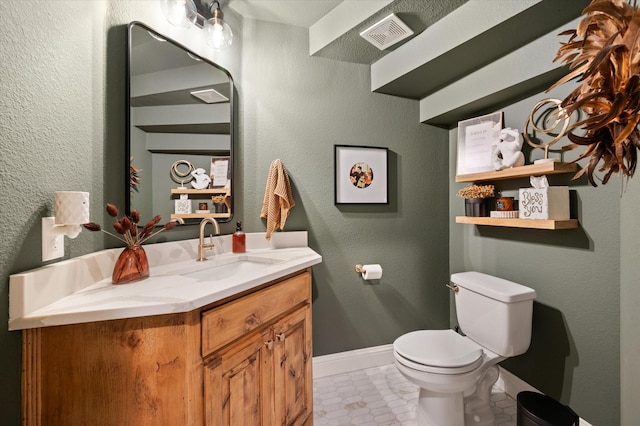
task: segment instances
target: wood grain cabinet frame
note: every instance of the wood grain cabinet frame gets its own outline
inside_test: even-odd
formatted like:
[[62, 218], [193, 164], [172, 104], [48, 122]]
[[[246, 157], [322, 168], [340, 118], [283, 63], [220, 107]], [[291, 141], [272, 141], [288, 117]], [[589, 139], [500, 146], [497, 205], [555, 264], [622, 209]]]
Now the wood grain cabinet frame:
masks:
[[23, 330], [22, 406], [24, 426], [111, 425], [115, 426], [168, 425], [312, 425], [311, 271], [309, 267], [298, 273], [267, 284], [259, 289], [191, 312]]

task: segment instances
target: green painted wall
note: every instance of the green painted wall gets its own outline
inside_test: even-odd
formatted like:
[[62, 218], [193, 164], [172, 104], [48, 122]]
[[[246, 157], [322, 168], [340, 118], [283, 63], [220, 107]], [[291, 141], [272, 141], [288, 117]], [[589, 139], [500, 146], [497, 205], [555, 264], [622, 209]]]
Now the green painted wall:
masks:
[[[20, 425], [20, 332], [7, 332], [9, 274], [41, 266], [41, 218], [53, 214], [53, 190], [79, 190], [91, 192], [91, 219], [108, 224], [103, 205], [109, 201], [124, 206], [125, 80], [126, 26], [130, 21], [140, 20], [222, 64], [239, 77], [240, 47], [225, 54], [216, 56], [204, 48], [199, 29], [179, 30], [171, 27], [162, 17], [156, 1], [95, 0], [89, 1], [67, 0], [5, 0], [0, 2], [0, 177], [0, 187], [4, 202], [0, 203], [0, 300], [0, 405], [3, 425]], [[65, 239], [66, 259], [115, 245], [117, 240], [84, 231], [75, 240]], [[195, 238], [198, 231], [192, 227], [161, 234], [167, 239]], [[230, 223], [222, 229], [227, 233], [234, 229]]]
[[[462, 213], [462, 201], [455, 197], [455, 133], [418, 124], [417, 102], [370, 93], [368, 67], [308, 57], [306, 30], [242, 19], [227, 11], [238, 36], [231, 51], [216, 54], [203, 47], [198, 29], [183, 31], [170, 27], [161, 17], [155, 1], [99, 0], [4, 0], [0, 2], [0, 136], [0, 186], [4, 202], [0, 204], [0, 318], [8, 318], [8, 275], [40, 266], [40, 218], [52, 214], [52, 192], [59, 189], [91, 191], [92, 219], [104, 222], [104, 202], [123, 204], [124, 89], [125, 25], [139, 19], [229, 69], [236, 80], [239, 101], [237, 187], [243, 191], [236, 204], [237, 217], [249, 232], [265, 229], [258, 215], [268, 168], [272, 159], [281, 158], [290, 170], [297, 204], [287, 223], [287, 230], [308, 229], [311, 246], [323, 255], [324, 263], [314, 269], [314, 351], [316, 355], [388, 343], [403, 332], [418, 328], [443, 328], [449, 325], [448, 291], [443, 286], [450, 272], [474, 269], [522, 282], [538, 290], [534, 324], [534, 341], [529, 353], [503, 365], [538, 388], [569, 404], [594, 425], [632, 425], [639, 416], [638, 362], [638, 240], [640, 229], [635, 221], [640, 189], [634, 181], [621, 199], [617, 180], [595, 190], [580, 181], [572, 184], [581, 229], [561, 232], [514, 230], [455, 225], [453, 217]], [[385, 146], [390, 149], [391, 202], [389, 206], [333, 206], [333, 144]], [[20, 423], [20, 333], [6, 331], [6, 322], [0, 321], [0, 404], [5, 425]], [[67, 257], [74, 257], [115, 244], [95, 234], [83, 233], [75, 240], [65, 240]], [[386, 270], [383, 281], [364, 284], [352, 268], [357, 263], [380, 262]], [[545, 95], [541, 94], [505, 108], [506, 125], [519, 128], [534, 101]], [[162, 234], [166, 239], [193, 238], [197, 231], [189, 228]], [[233, 223], [222, 228], [231, 233]], [[526, 179], [513, 185], [527, 185]]]
[[[621, 204], [619, 179], [614, 179], [605, 186], [591, 187], [584, 178], [571, 182], [572, 175], [548, 176], [550, 185], [570, 185], [572, 209], [581, 226], [575, 230], [554, 231], [473, 226], [453, 223], [455, 215], [463, 215], [463, 201], [451, 191], [450, 271], [476, 270], [509, 279], [534, 288], [537, 293], [534, 309], [532, 344], [526, 354], [504, 361], [501, 365], [536, 388], [570, 406], [590, 423], [596, 425], [620, 425], [620, 353], [619, 349], [620, 293], [620, 222]], [[563, 98], [570, 91], [570, 87], [562, 87], [551, 93], [541, 93], [503, 108], [505, 126], [522, 130], [531, 109], [539, 100], [552, 96]], [[498, 189], [517, 192], [517, 188], [530, 186], [529, 179], [494, 183]], [[455, 177], [455, 150], [458, 132], [455, 128], [450, 135], [451, 178]], [[524, 151], [528, 153], [527, 163], [540, 156], [540, 150], [534, 152], [525, 144]], [[571, 161], [576, 155], [572, 153], [564, 158]], [[563, 139], [557, 146], [568, 144]], [[466, 184], [453, 184], [458, 189]]]
[[638, 365], [640, 361], [640, 308], [640, 262], [638, 262], [638, 253], [640, 253], [640, 224], [638, 220], [638, 209], [640, 205], [640, 183], [636, 177], [634, 181], [629, 181], [625, 194], [621, 199], [621, 210], [620, 229], [621, 241], [620, 246], [621, 278], [620, 282], [621, 316], [620, 332], [621, 352], [621, 425], [635, 425], [640, 417], [640, 385], [640, 369]]
[[[286, 230], [308, 229], [311, 246], [323, 255], [324, 263], [314, 269], [314, 351], [316, 355], [389, 343], [398, 335], [417, 328], [446, 328], [448, 324], [448, 294], [443, 285], [448, 277], [448, 220], [447, 131], [419, 124], [417, 102], [370, 93], [368, 67], [309, 57], [306, 29], [239, 19], [233, 12], [227, 13], [237, 37], [232, 50], [221, 54], [210, 53], [201, 41], [201, 30], [175, 30], [161, 18], [156, 1], [97, 0], [93, 1], [0, 0], [0, 57], [2, 68], [0, 107], [2, 196], [0, 230], [3, 236], [0, 260], [0, 318], [8, 318], [8, 275], [40, 266], [40, 218], [52, 214], [53, 190], [82, 190], [91, 192], [91, 219], [105, 223], [104, 202], [124, 203], [124, 74], [126, 23], [138, 19], [228, 68], [236, 80], [240, 118], [237, 125], [238, 137], [236, 220], [242, 220], [249, 233], [266, 229], [259, 215], [269, 163], [280, 157], [290, 171], [297, 203], [287, 222]], [[390, 205], [338, 207], [333, 205], [333, 144], [371, 145], [389, 148]], [[6, 320], [0, 322], [0, 403], [4, 425], [20, 424], [20, 332], [8, 332]], [[67, 257], [75, 257], [116, 243], [85, 231], [75, 240], [65, 239]], [[367, 285], [354, 271], [355, 263], [381, 263], [385, 269], [384, 279]], [[161, 234], [165, 239], [194, 238], [197, 232], [193, 227]], [[233, 232], [231, 223], [222, 232]]]
[[[245, 20], [241, 116], [244, 222], [252, 230], [264, 229], [259, 216], [269, 164], [274, 158], [281, 158], [289, 170], [297, 202], [285, 229], [307, 229], [310, 233], [310, 245], [323, 256], [323, 263], [314, 268], [314, 354], [318, 355], [389, 343], [402, 333], [417, 328], [446, 328], [448, 324], [448, 296], [446, 289], [448, 254], [441, 248], [447, 245], [448, 210], [446, 202], [448, 192], [446, 131], [418, 124], [418, 102], [370, 93], [369, 66], [308, 57], [307, 29]], [[390, 205], [334, 206], [334, 144], [389, 147]], [[353, 269], [357, 263], [381, 263], [384, 269], [384, 278], [379, 282], [365, 283]]]

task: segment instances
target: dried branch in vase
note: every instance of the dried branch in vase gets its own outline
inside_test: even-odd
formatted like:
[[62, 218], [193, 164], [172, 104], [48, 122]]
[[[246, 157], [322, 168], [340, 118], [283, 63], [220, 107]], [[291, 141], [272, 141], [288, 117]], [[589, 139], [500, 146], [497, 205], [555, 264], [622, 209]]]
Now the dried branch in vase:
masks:
[[129, 247], [143, 244], [144, 242], [163, 231], [171, 229], [176, 226], [177, 222], [173, 221], [168, 222], [163, 226], [155, 230], [156, 225], [161, 221], [162, 217], [158, 215], [154, 217], [140, 230], [138, 228], [138, 223], [140, 220], [140, 215], [137, 209], [132, 210], [130, 216], [123, 216], [118, 219], [119, 211], [115, 205], [110, 203], [106, 205], [106, 210], [109, 215], [114, 218], [114, 222], [113, 227], [118, 235], [102, 229], [99, 224], [93, 222], [82, 224], [85, 228], [91, 231], [101, 231], [122, 241]]

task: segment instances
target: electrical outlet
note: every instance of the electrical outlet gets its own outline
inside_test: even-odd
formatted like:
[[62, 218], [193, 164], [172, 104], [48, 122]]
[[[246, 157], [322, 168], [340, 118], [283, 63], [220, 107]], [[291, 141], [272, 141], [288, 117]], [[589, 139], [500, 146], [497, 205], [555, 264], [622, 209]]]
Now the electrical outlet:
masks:
[[47, 261], [63, 257], [64, 255], [64, 234], [55, 232], [55, 217], [44, 217], [42, 220], [42, 261]]

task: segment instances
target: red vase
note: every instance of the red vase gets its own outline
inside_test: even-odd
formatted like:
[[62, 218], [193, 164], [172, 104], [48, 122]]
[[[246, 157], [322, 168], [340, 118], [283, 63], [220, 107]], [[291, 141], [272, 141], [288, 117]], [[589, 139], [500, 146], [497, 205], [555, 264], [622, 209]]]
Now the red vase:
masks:
[[149, 266], [147, 257], [145, 252], [141, 245], [126, 246], [119, 256], [115, 264], [112, 277], [112, 282], [115, 284], [124, 284], [144, 279], [149, 277]]

